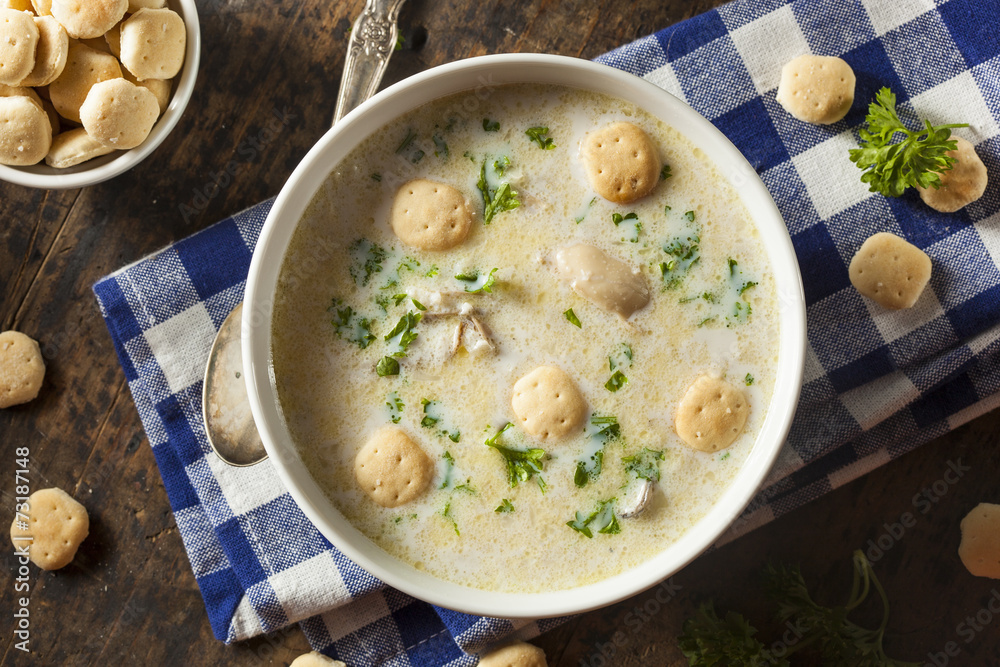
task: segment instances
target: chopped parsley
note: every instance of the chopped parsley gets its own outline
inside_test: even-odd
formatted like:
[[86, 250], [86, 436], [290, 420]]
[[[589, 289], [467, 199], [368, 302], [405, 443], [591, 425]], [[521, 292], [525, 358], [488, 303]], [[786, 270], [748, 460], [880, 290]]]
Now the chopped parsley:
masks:
[[613, 371], [617, 368], [628, 368], [632, 366], [633, 356], [633, 352], [631, 346], [626, 343], [620, 343], [613, 354], [608, 357], [609, 363], [609, 371]]
[[593, 538], [593, 529], [602, 534], [616, 534], [620, 532], [620, 526], [614, 510], [615, 497], [605, 501], [598, 501], [595, 510], [588, 514], [578, 511], [574, 520], [568, 521], [566, 525], [588, 538]]
[[604, 451], [607, 443], [620, 436], [620, 428], [616, 418], [612, 416], [599, 417], [594, 412], [585, 433], [588, 437], [586, 444], [584, 455], [578, 459], [574, 476], [574, 482], [577, 487], [582, 487], [592, 480], [596, 480], [602, 472]]
[[460, 431], [456, 429], [449, 431], [447, 427], [441, 423], [444, 419], [440, 409], [440, 401], [424, 398], [420, 400], [423, 407], [423, 416], [421, 422], [421, 427], [428, 428], [442, 427], [437, 434], [448, 437], [452, 442], [459, 443], [461, 435]]
[[381, 174], [377, 172], [375, 172], [371, 174], [371, 178], [377, 182], [381, 182], [382, 178]]
[[581, 322], [574, 312], [572, 308], [570, 308], [563, 313], [566, 319], [572, 324], [577, 327], [582, 329], [582, 324]]
[[635, 212], [630, 212], [624, 215], [617, 213], [612, 213], [612, 222], [618, 227], [624, 224], [624, 229], [628, 230], [628, 236], [621, 239], [627, 241], [634, 243], [638, 242], [643, 226]]
[[366, 239], [362, 238], [357, 240], [350, 246], [349, 251], [352, 261], [349, 272], [356, 285], [367, 286], [371, 280], [374, 274], [382, 272], [383, 268], [383, 263], [389, 254], [384, 248]]
[[340, 299], [334, 298], [328, 311], [334, 311], [334, 317], [331, 321], [334, 327], [335, 335], [339, 338], [356, 344], [362, 349], [368, 348], [366, 347], [377, 338], [370, 332], [371, 323], [368, 318], [360, 317], [350, 305], [344, 306]]
[[549, 132], [549, 128], [540, 126], [529, 128], [525, 133], [531, 141], [537, 143], [540, 148], [544, 150], [550, 150], [555, 148], [556, 146], [553, 141], [553, 139], [546, 136]]
[[666, 180], [672, 176], [670, 164], [664, 164], [660, 172], [660, 180]]
[[421, 426], [427, 428], [431, 428], [435, 427], [440, 419], [439, 417], [434, 417], [430, 414], [432, 407], [438, 405], [438, 402], [423, 398], [421, 401], [423, 408], [424, 416], [421, 421]]
[[604, 385], [605, 389], [613, 393], [618, 391], [620, 389], [628, 382], [628, 378], [619, 370], [616, 370], [608, 381]]
[[410, 158], [411, 163], [416, 164], [420, 162], [424, 158], [425, 154], [423, 150], [418, 149], [413, 152]]
[[497, 513], [511, 513], [515, 511], [513, 504], [508, 499], [504, 498], [501, 503], [494, 511]]
[[432, 265], [430, 269], [423, 275], [426, 277], [433, 277], [439, 274], [439, 269], [436, 265]]
[[385, 356], [376, 365], [376, 374], [381, 377], [398, 375], [400, 367], [398, 361], [394, 358], [389, 356]]
[[417, 136], [417, 134], [410, 128], [408, 128], [406, 136], [395, 151], [398, 155], [402, 153], [409, 148]]
[[418, 301], [415, 299], [411, 298], [411, 301], [416, 308], [420, 311], [425, 311], [426, 307]]
[[435, 134], [432, 139], [436, 149], [434, 152], [435, 157], [446, 158], [449, 156], [449, 151], [447, 143], [439, 135]]
[[684, 236], [677, 236], [663, 246], [663, 251], [669, 256], [668, 260], [659, 264], [660, 269], [664, 283], [664, 289], [673, 289], [680, 285], [683, 279], [694, 265], [700, 260], [700, 236], [694, 232]]
[[499, 121], [493, 121], [485, 117], [482, 122], [482, 126], [485, 131], [490, 132], [495, 132], [499, 131], [500, 127]]
[[387, 406], [389, 410], [390, 420], [394, 423], [398, 424], [401, 419], [401, 414], [406, 406], [399, 396], [397, 392], [393, 392], [387, 396], [386, 406]]
[[455, 463], [455, 460], [449, 451], [445, 451], [442, 456], [445, 462], [445, 473], [443, 483], [437, 488], [442, 489], [447, 489], [451, 484], [451, 479]]
[[451, 513], [451, 501], [449, 500], [446, 504], [441, 514], [445, 518], [451, 523], [453, 528], [456, 535], [460, 536], [460, 532], [456, 521]]
[[482, 276], [478, 270], [466, 273], [455, 274], [455, 278], [463, 282], [474, 283], [464, 287], [465, 292], [470, 293], [492, 293], [492, 289], [495, 285], [496, 279], [495, 274], [499, 268], [493, 268], [488, 275]]
[[746, 322], [752, 313], [752, 306], [746, 299], [745, 293], [758, 284], [754, 281], [744, 280], [742, 271], [738, 267], [737, 261], [732, 258], [728, 258], [729, 274], [729, 285], [733, 299], [733, 304], [725, 319], [729, 322]]
[[596, 435], [601, 438], [606, 442], [611, 440], [620, 436], [620, 426], [616, 417], [612, 415], [600, 417], [595, 413], [591, 416], [590, 423], [591, 427], [596, 427]]
[[406, 356], [406, 350], [411, 343], [417, 339], [419, 333], [413, 329], [421, 320], [422, 314], [409, 311], [403, 315], [392, 330], [384, 336], [384, 340], [387, 342], [398, 336], [398, 350], [390, 355], [394, 357], [401, 357]]
[[[484, 223], [488, 225], [496, 214], [515, 209], [520, 205], [517, 192], [511, 188], [509, 183], [505, 182], [501, 183], [495, 188], [491, 187], [487, 179], [487, 159], [482, 164], [479, 178], [477, 182], [477, 188], [481, 193], [484, 203], [484, 213], [483, 217]], [[505, 165], [509, 165], [508, 159]]]
[[471, 162], [475, 163], [475, 159], [474, 155], [470, 152], [469, 151], [465, 151], [462, 156], [468, 158]]
[[695, 212], [692, 210], [690, 210], [685, 212], [684, 216], [686, 220], [690, 222], [694, 222], [695, 220]]
[[541, 475], [543, 471], [543, 460], [546, 455], [545, 451], [539, 448], [533, 448], [525, 450], [511, 449], [499, 443], [504, 433], [514, 426], [509, 422], [498, 430], [494, 436], [486, 440], [484, 444], [498, 451], [503, 457], [505, 461], [508, 482], [513, 489], [521, 482], [528, 482], [533, 476], [538, 475], [538, 484], [542, 491], [546, 490], [546, 485]]
[[574, 221], [578, 224], [582, 222], [585, 218], [590, 209], [596, 201], [597, 197], [593, 197], [587, 205], [583, 212], [580, 216], [574, 218]]
[[753, 385], [755, 380], [753, 376], [748, 372], [745, 377], [744, 379], [745, 383], [746, 386], [750, 386]]
[[493, 162], [493, 168], [498, 177], [502, 177], [511, 164], [511, 159], [507, 156], [503, 156], [503, 157]]
[[730, 452], [725, 452], [720, 456], [719, 460], [722, 461], [726, 460], [730, 458], [731, 454]]
[[626, 472], [632, 474], [637, 478], [644, 479], [655, 482], [660, 480], [660, 474], [658, 462], [664, 460], [664, 452], [643, 448], [640, 452], [628, 457], [624, 457], [622, 461], [625, 466]]

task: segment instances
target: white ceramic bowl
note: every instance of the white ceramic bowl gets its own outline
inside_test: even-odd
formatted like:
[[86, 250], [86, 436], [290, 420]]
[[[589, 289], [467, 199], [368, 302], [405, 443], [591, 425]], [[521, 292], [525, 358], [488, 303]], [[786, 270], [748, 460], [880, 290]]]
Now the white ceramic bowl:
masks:
[[201, 44], [200, 26], [195, 0], [168, 0], [167, 7], [177, 12], [185, 23], [187, 34], [185, 58], [183, 66], [174, 83], [171, 99], [166, 110], [157, 121], [147, 138], [138, 147], [125, 151], [117, 151], [65, 169], [55, 169], [42, 162], [36, 165], [21, 167], [0, 165], [0, 180], [25, 186], [46, 189], [69, 189], [85, 187], [111, 179], [132, 168], [154, 151], [178, 123], [193, 93], [199, 67]]
[[[281, 191], [265, 223], [253, 257], [247, 284], [243, 320], [243, 363], [252, 412], [273, 466], [305, 514], [332, 543], [366, 570], [392, 586], [425, 601], [469, 613], [506, 618], [537, 618], [555, 616], [597, 608], [636, 594], [675, 573], [713, 543], [746, 506], [768, 472], [785, 439], [797, 403], [802, 377], [805, 343], [805, 305], [797, 261], [785, 225], [767, 190], [741, 154], [714, 126], [681, 101], [642, 79], [592, 62], [551, 55], [513, 54], [475, 58], [434, 68], [392, 86], [356, 109], [325, 134], [301, 162]], [[650, 560], [619, 575], [582, 587], [535, 594], [498, 593], [475, 589], [444, 581], [390, 556], [349, 523], [323, 493], [297, 454], [279, 411], [270, 362], [270, 336], [273, 296], [282, 259], [295, 227], [319, 187], [337, 163], [367, 136], [398, 116], [444, 95], [479, 87], [518, 82], [560, 84], [609, 94], [632, 102], [676, 128], [712, 159], [740, 196], [759, 231], [772, 268], [779, 299], [780, 345], [775, 386], [767, 417], [745, 465], [708, 514], [675, 543]]]

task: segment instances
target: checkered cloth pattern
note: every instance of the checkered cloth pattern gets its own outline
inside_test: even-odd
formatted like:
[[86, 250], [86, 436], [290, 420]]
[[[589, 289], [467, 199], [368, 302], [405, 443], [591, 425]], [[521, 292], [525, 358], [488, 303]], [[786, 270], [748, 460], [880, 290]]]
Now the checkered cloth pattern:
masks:
[[[646, 78], [682, 99], [708, 118], [740, 148], [772, 193], [786, 221], [802, 269], [808, 313], [808, 347], [804, 385], [798, 413], [778, 463], [749, 508], [722, 540], [729, 540], [839, 486], [1000, 404], [1000, 97], [1000, 51], [995, 24], [1000, 16], [1000, 0], [755, 0], [728, 4], [606, 54], [597, 60]], [[474, 665], [476, 652], [503, 638], [532, 637], [561, 621], [518, 622], [475, 617], [431, 606], [388, 588], [347, 559], [304, 517], [267, 462], [248, 468], [229, 468], [210, 452], [201, 417], [202, 374], [214, 334], [229, 311], [241, 300], [252, 250], [271, 202], [264, 202], [113, 274], [93, 286], [154, 453], [216, 636], [231, 643], [299, 621], [312, 646], [353, 665]], [[923, 205], [913, 193], [892, 200], [868, 192], [847, 155], [875, 91], [886, 84], [896, 93], [902, 115], [910, 121], [967, 122], [970, 127], [955, 132], [973, 142], [993, 181], [981, 200], [954, 214], [939, 214]], [[925, 251], [934, 262], [931, 282], [913, 309], [887, 312], [851, 288], [846, 265], [865, 238], [881, 230], [901, 235]], [[795, 120], [774, 100], [782, 64], [808, 52], [844, 58], [857, 74], [856, 104], [844, 120], [831, 126], [812, 126]]]

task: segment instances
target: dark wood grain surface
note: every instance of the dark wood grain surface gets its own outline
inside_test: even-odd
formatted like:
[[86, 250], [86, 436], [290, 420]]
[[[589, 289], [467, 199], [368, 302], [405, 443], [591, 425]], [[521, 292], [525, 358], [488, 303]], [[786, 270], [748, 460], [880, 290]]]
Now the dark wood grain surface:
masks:
[[[8, 549], [0, 559], [0, 652], [3, 664], [88, 665], [217, 665], [285, 664], [308, 647], [298, 628], [227, 647], [214, 639], [152, 455], [89, 286], [103, 275], [277, 192], [297, 162], [330, 125], [348, 29], [364, 2], [207, 0], [199, 3], [204, 45], [198, 85], [186, 114], [168, 140], [140, 166], [110, 182], [77, 191], [40, 191], [0, 183], [0, 330], [16, 329], [40, 340], [48, 368], [44, 389], [36, 402], [0, 412], [0, 470], [5, 522], [13, 513], [15, 448], [31, 448], [31, 487], [62, 486], [88, 507], [92, 531], [71, 566], [56, 572], [30, 571], [31, 655], [14, 649], [16, 560]], [[1000, 582], [970, 576], [957, 560], [958, 522], [977, 502], [1000, 502], [998, 436], [1000, 413], [991, 413], [695, 562], [673, 579], [679, 591], [664, 605], [651, 591], [607, 609], [586, 614], [537, 639], [553, 665], [684, 665], [675, 640], [682, 622], [700, 600], [713, 597], [720, 607], [743, 610], [768, 631], [782, 632], [768, 621], [757, 574], [772, 559], [798, 563], [823, 600], [840, 602], [849, 587], [851, 551], [885, 534], [905, 511], [917, 518], [874, 565], [893, 603], [887, 643], [893, 656], [921, 662], [938, 653], [938, 665], [1000, 665], [1000, 616], [982, 612]], [[410, 0], [399, 18], [406, 46], [393, 57], [388, 83], [435, 65], [475, 55], [515, 51], [538, 51], [589, 58], [719, 4], [713, 0], [565, 1]], [[971, 468], [921, 515], [913, 497], [943, 479], [950, 465], [960, 462]], [[289, 121], [257, 149], [245, 150], [278, 112]], [[221, 189], [210, 186], [231, 160], [236, 175]], [[860, 614], [877, 625], [877, 608]], [[958, 656], [944, 656], [950, 641]]]

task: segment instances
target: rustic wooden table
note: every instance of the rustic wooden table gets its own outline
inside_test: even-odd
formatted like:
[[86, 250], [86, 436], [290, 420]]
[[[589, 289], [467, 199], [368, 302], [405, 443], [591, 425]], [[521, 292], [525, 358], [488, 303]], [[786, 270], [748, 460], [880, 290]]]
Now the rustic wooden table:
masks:
[[[4, 517], [13, 513], [15, 447], [30, 446], [32, 487], [61, 486], [84, 503], [91, 514], [91, 534], [70, 566], [52, 574], [32, 569], [30, 577], [31, 656], [13, 648], [16, 560], [8, 549], [0, 560], [0, 643], [3, 664], [154, 664], [158, 665], [285, 664], [308, 647], [298, 628], [228, 647], [214, 639], [148, 444], [90, 288], [102, 275], [276, 193], [300, 158], [329, 127], [349, 28], [364, 2], [202, 0], [199, 4], [203, 35], [202, 65], [193, 100], [174, 134], [142, 165], [113, 181], [82, 190], [45, 192], [0, 183], [0, 330], [18, 329], [40, 340], [48, 367], [44, 389], [36, 402], [0, 413]], [[720, 607], [742, 610], [771, 631], [756, 574], [772, 558], [799, 564], [823, 600], [840, 601], [849, 587], [851, 551], [896, 530], [891, 547], [874, 565], [894, 605], [887, 641], [892, 656], [923, 662], [938, 653], [937, 665], [1000, 665], [1000, 621], [986, 607], [1000, 582], [969, 576], [956, 557], [959, 519], [979, 501], [999, 501], [1000, 452], [996, 446], [1000, 412], [991, 413], [699, 560], [674, 578], [678, 593], [664, 605], [651, 591], [604, 610], [588, 613], [537, 639], [553, 666], [685, 665], [675, 640], [681, 624], [700, 600], [713, 597]], [[632, 2], [453, 0], [441, 2], [410, 0], [399, 17], [406, 46], [391, 60], [388, 83], [435, 65], [474, 55], [515, 51], [549, 52], [589, 58], [715, 6], [716, 0], [636, 0]], [[245, 149], [279, 113], [290, 121], [256, 149]], [[914, 496], [927, 490], [936, 500], [923, 515], [914, 506]], [[231, 159], [238, 166], [228, 185], [211, 185]], [[954, 485], [944, 482], [949, 466], [959, 463], [970, 467]], [[901, 534], [893, 526], [904, 512], [914, 513], [917, 522]], [[860, 615], [877, 625], [878, 609], [870, 608]], [[950, 641], [958, 656], [945, 656]]]

